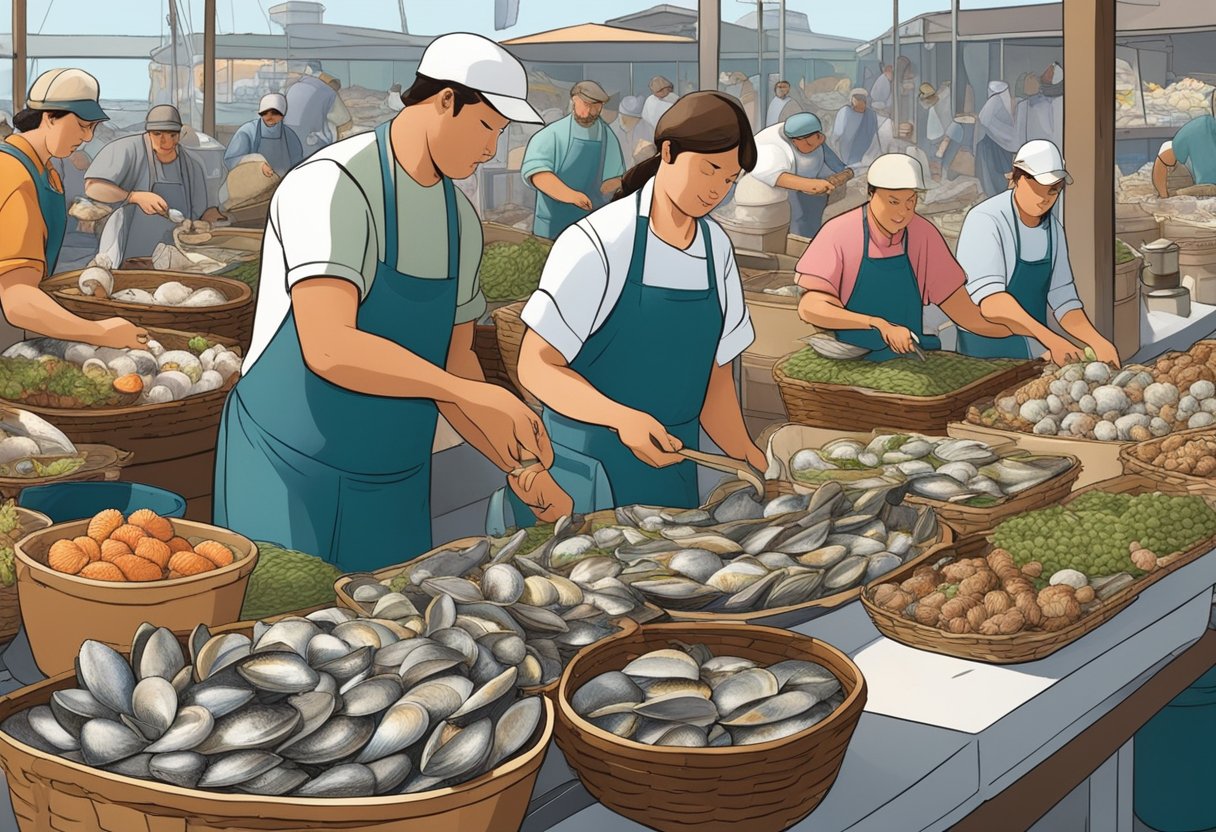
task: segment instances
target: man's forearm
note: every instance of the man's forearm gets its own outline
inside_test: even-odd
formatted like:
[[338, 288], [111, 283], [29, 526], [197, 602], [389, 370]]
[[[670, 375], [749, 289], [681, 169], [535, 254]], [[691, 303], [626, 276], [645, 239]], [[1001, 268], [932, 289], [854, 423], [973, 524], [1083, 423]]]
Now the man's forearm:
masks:
[[547, 196], [560, 202], [568, 203], [573, 201], [574, 191], [566, 185], [552, 171], [542, 171], [533, 175], [530, 180], [534, 187]]
[[80, 318], [61, 306], [48, 294], [38, 287], [37, 282], [41, 276], [34, 269], [22, 269], [23, 274], [13, 273], [0, 278], [0, 306], [6, 319], [15, 327], [62, 340], [92, 343], [99, 337], [101, 330], [96, 322]]
[[1061, 337], [1027, 313], [1014, 297], [1007, 292], [1000, 292], [984, 299], [978, 306], [984, 317], [1009, 329], [1012, 333], [1032, 337], [1046, 346]]
[[1083, 308], [1077, 308], [1070, 311], [1060, 316], [1059, 321], [1062, 328], [1074, 338], [1087, 345], [1102, 344], [1107, 343], [1107, 339], [1094, 327]]
[[569, 418], [613, 429], [620, 421], [620, 414], [628, 409], [602, 393], [582, 376], [564, 364], [558, 351], [532, 330], [527, 330], [521, 348], [518, 371], [521, 383], [531, 394], [554, 410]]
[[108, 203], [116, 203], [126, 201], [131, 192], [124, 189], [109, 181], [97, 179], [86, 179], [85, 188], [85, 195], [96, 201]]
[[1152, 181], [1155, 189], [1158, 195], [1163, 198], [1168, 197], [1168, 176], [1171, 168], [1158, 156], [1154, 161], [1152, 175]]
[[[440, 412], [456, 432], [469, 444], [485, 456], [497, 467], [505, 472], [513, 470], [514, 464], [501, 458], [484, 434], [464, 413], [457, 405], [444, 402], [437, 405]], [[484, 375], [476, 354], [471, 348], [454, 348], [448, 358], [446, 370], [454, 376], [476, 382], [485, 382]]]
[[847, 310], [838, 299], [823, 292], [809, 291], [802, 298], [798, 307], [799, 314], [802, 320], [823, 329], [842, 330], [864, 330], [874, 328], [876, 321], [874, 317]]
[[754, 466], [758, 463], [760, 455], [747, 430], [734, 382], [732, 367], [728, 365], [716, 366], [712, 369], [701, 416], [701, 424], [707, 435], [730, 457], [747, 461]]

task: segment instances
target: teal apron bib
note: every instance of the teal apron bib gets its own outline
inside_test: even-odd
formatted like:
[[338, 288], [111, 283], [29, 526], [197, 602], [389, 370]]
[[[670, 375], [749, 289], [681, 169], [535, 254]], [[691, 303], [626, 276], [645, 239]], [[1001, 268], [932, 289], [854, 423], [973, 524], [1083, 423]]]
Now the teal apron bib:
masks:
[[[650, 414], [687, 448], [696, 449], [699, 443], [700, 416], [724, 325], [709, 225], [698, 219], [699, 237], [705, 241], [708, 286], [702, 290], [684, 290], [645, 285], [643, 280], [649, 231], [649, 216], [642, 215], [641, 192], [630, 264], [622, 294], [601, 328], [591, 335], [570, 366], [602, 394], [623, 405]], [[542, 415], [555, 451], [554, 477], [574, 501], [576, 512], [584, 513], [623, 505], [646, 504], [688, 509], [699, 504], [696, 464], [686, 462], [658, 469], [639, 460], [612, 429], [571, 419], [546, 407]], [[508, 496], [517, 524], [526, 526], [535, 521], [531, 513], [511, 492]], [[597, 462], [607, 476], [608, 490], [593, 478], [599, 473], [585, 464], [588, 457]]]
[[[592, 201], [593, 209], [603, 206], [604, 202], [601, 191], [608, 139], [603, 122], [599, 122], [600, 128], [600, 140], [574, 137], [572, 124], [570, 138], [562, 164], [553, 172], [562, 183], [576, 191], [584, 194]], [[564, 203], [552, 198], [538, 190], [534, 226], [534, 234], [549, 239], [555, 239], [565, 229], [590, 213], [578, 206]]]
[[23, 165], [35, 184], [39, 208], [47, 233], [44, 249], [46, 260], [46, 277], [54, 274], [57, 260], [62, 246], [67, 224], [66, 203], [64, 194], [52, 187], [49, 170], [39, 172], [34, 162], [20, 149], [8, 142], [0, 142], [0, 151], [17, 159]]
[[[923, 303], [918, 282], [908, 254], [908, 230], [904, 231], [902, 254], [884, 258], [873, 258], [869, 255], [870, 237], [867, 209], [862, 207], [863, 239], [862, 261], [854, 288], [845, 309], [860, 314], [879, 317], [893, 324], [904, 326], [919, 337], [922, 350], [940, 350], [940, 340], [935, 336], [923, 334]], [[872, 328], [865, 330], [839, 330], [835, 333], [838, 340], [872, 350], [864, 359], [872, 361], [883, 361], [904, 356], [890, 350], [878, 331]]]
[[[431, 548], [430, 473], [437, 409], [432, 400], [371, 396], [340, 388], [312, 372], [304, 362], [293, 315], [288, 314], [266, 350], [229, 396], [219, 431], [215, 491], [215, 523], [256, 539], [268, 540], [323, 557], [346, 571], [369, 571], [413, 557]], [[385, 205], [385, 259], [379, 262], [372, 288], [358, 309], [357, 328], [390, 340], [441, 368], [446, 363], [457, 303], [460, 239], [454, 185], [443, 178], [447, 225], [448, 278], [426, 279], [398, 272], [398, 224], [389, 123], [377, 127]]]
[[[822, 217], [828, 203], [828, 195], [813, 195], [791, 190], [788, 197], [791, 210], [790, 233], [804, 237], [813, 238], [822, 226]], [[825, 157], [825, 152], [821, 146], [811, 154], [803, 154], [795, 149], [795, 175], [808, 179], [827, 178], [823, 175], [825, 171], [830, 175]]]
[[[1047, 223], [1048, 241], [1046, 256], [1038, 261], [1024, 261], [1021, 256], [1020, 219], [1012, 206], [1015, 231], [1015, 267], [1006, 289], [1024, 310], [1042, 325], [1047, 326], [1048, 298], [1053, 270], [1053, 257], [1054, 241], [1050, 213], [1041, 220]], [[1027, 338], [1019, 335], [996, 338], [978, 335], [959, 328], [958, 333], [958, 353], [984, 358], [1001, 358], [1032, 359]]]

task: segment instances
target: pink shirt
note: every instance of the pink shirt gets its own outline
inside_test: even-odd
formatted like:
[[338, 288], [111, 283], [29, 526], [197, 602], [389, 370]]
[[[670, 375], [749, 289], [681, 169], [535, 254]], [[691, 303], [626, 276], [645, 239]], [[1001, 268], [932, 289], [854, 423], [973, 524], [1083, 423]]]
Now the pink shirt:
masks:
[[[847, 304], [855, 286], [862, 261], [863, 230], [861, 207], [825, 222], [797, 264], [798, 284], [807, 290], [827, 292]], [[964, 285], [966, 278], [964, 271], [949, 250], [939, 230], [926, 218], [916, 214], [906, 230], [891, 238], [877, 227], [872, 217], [867, 217], [870, 224], [870, 255], [873, 259], [897, 256], [902, 253], [904, 236], [908, 235], [908, 254], [920, 289], [923, 302], [939, 304]]]

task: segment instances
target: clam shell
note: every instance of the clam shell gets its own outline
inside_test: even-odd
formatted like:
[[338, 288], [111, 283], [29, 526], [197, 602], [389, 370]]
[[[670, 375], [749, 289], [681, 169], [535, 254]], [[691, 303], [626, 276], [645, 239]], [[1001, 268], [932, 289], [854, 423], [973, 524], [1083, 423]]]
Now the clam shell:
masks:
[[511, 614], [525, 630], [543, 634], [564, 633], [568, 628], [566, 622], [559, 616], [549, 610], [524, 604], [517, 603], [507, 608]]
[[330, 662], [343, 658], [351, 652], [350, 646], [340, 639], [327, 633], [320, 633], [312, 638], [309, 642], [304, 655], [309, 664], [316, 668], [323, 666]]
[[123, 657], [105, 644], [92, 640], [87, 640], [81, 646], [78, 657], [80, 678], [84, 686], [102, 705], [118, 713], [130, 713], [132, 697], [136, 683], [132, 670]]
[[88, 721], [82, 728], [80, 740], [80, 748], [86, 764], [97, 767], [108, 765], [143, 751], [148, 742], [135, 732], [121, 723], [99, 718]]
[[132, 715], [143, 723], [155, 729], [155, 739], [160, 736], [173, 724], [178, 708], [178, 694], [171, 682], [160, 676], [150, 676], [137, 684], [132, 695]]
[[282, 763], [258, 776], [236, 785], [239, 791], [249, 794], [268, 796], [282, 796], [294, 791], [308, 780], [307, 773], [289, 763]]
[[157, 741], [148, 746], [145, 750], [154, 754], [178, 752], [192, 749], [208, 737], [213, 729], [215, 720], [210, 711], [198, 705], [189, 705], [179, 710], [172, 724]]
[[[139, 753], [103, 767], [105, 771], [127, 777], [139, 779], [151, 779], [150, 764], [153, 755], [145, 753]], [[66, 752], [75, 754], [80, 752]]]
[[689, 724], [684, 724], [673, 727], [661, 735], [654, 743], [655, 745], [676, 747], [699, 748], [708, 746], [705, 728]]
[[741, 542], [742, 549], [746, 554], [756, 555], [769, 550], [776, 539], [786, 532], [786, 527], [778, 525], [764, 527], [746, 536]]
[[903, 564], [902, 558], [892, 553], [886, 552], [881, 552], [869, 557], [864, 577], [866, 581], [874, 580]]
[[77, 738], [84, 723], [93, 718], [104, 718], [116, 721], [119, 717], [116, 712], [100, 703], [91, 693], [82, 689], [67, 689], [53, 692], [49, 706], [58, 722]]
[[771, 518], [808, 509], [811, 496], [803, 494], [788, 494], [779, 496], [765, 504], [762, 514], [763, 518]]
[[827, 545], [797, 556], [797, 562], [805, 566], [820, 569], [826, 569], [834, 566], [845, 558], [849, 551], [847, 546], [835, 544], [837, 545]]
[[734, 745], [747, 745], [773, 741], [801, 732], [813, 726], [828, 716], [834, 710], [825, 703], [819, 703], [806, 712], [789, 719], [757, 726], [741, 726], [728, 729]]
[[176, 751], [157, 754], [151, 757], [148, 766], [150, 775], [156, 779], [181, 788], [190, 789], [196, 788], [208, 766], [208, 760], [203, 754], [190, 751]]
[[302, 657], [307, 657], [310, 641], [316, 636], [321, 634], [321, 630], [315, 623], [302, 618], [291, 618], [282, 620], [271, 625], [255, 644], [255, 651], [262, 651], [272, 645], [281, 645]]
[[339, 703], [335, 694], [318, 690], [289, 697], [287, 703], [300, 714], [300, 723], [287, 740], [288, 743], [294, 743], [310, 735], [320, 728], [334, 713]]
[[766, 576], [769, 572], [762, 564], [757, 561], [738, 559], [727, 564], [704, 581], [706, 585], [722, 592], [734, 593], [742, 590]]
[[342, 694], [342, 714], [353, 717], [376, 715], [386, 710], [401, 697], [403, 691], [399, 676], [386, 674], [368, 678]]
[[[581, 716], [585, 716], [607, 706], [623, 702], [639, 704], [645, 698], [642, 690], [630, 676], [620, 671], [608, 671], [590, 679], [576, 690], [571, 699], [571, 705], [575, 712]], [[653, 678], [640, 675], [639, 678]]]
[[687, 549], [675, 553], [668, 558], [667, 563], [668, 568], [699, 583], [705, 583], [717, 572], [724, 567], [720, 557], [709, 551], [698, 549]]
[[171, 631], [165, 628], [156, 628], [150, 633], [139, 651], [132, 650], [132, 665], [137, 671], [139, 679], [146, 679], [152, 676], [158, 676], [171, 681], [186, 664], [185, 658], [180, 644]]
[[616, 558], [600, 557], [592, 557], [578, 562], [570, 572], [569, 578], [582, 586], [588, 586], [605, 577], [616, 577], [621, 573], [622, 565]]
[[753, 497], [749, 489], [743, 488], [730, 494], [715, 506], [713, 510], [714, 520], [719, 523], [726, 523], [744, 520], [753, 520], [762, 518], [764, 506]]
[[376, 789], [376, 779], [374, 773], [367, 766], [356, 763], [350, 763], [335, 767], [323, 772], [297, 789], [293, 794], [300, 797], [325, 798], [351, 798], [372, 796]]
[[479, 642], [490, 650], [496, 660], [507, 665], [519, 665], [527, 656], [525, 642], [516, 635], [508, 633], [497, 633], [484, 636]]
[[492, 749], [493, 733], [492, 722], [488, 719], [482, 719], [462, 728], [446, 722], [436, 727], [423, 750], [420, 761], [420, 771], [429, 777], [450, 778], [458, 777], [481, 767]]
[[785, 538], [779, 538], [771, 548], [775, 551], [790, 555], [801, 555], [815, 550], [822, 546], [832, 529], [832, 522], [825, 520]]
[[830, 670], [816, 663], [797, 660], [787, 660], [773, 665], [768, 668], [778, 681], [782, 690], [802, 690], [814, 695], [820, 700], [824, 700], [841, 690], [841, 685], [838, 679]]
[[403, 754], [397, 754], [374, 761], [366, 764], [375, 777], [375, 794], [380, 795], [387, 794], [400, 786], [409, 776], [414, 768], [410, 756]]
[[193, 687], [180, 697], [183, 705], [195, 705], [207, 709], [216, 719], [236, 710], [252, 700], [255, 694], [252, 688], [242, 686], [225, 684], [212, 684]]
[[644, 654], [628, 663], [621, 671], [629, 677], [656, 678], [673, 678], [698, 679], [700, 669], [696, 661], [682, 651], [671, 649], [661, 649]]
[[464, 662], [464, 655], [436, 642], [429, 642], [410, 652], [405, 658], [400, 667], [400, 674], [403, 688], [408, 689], [425, 679], [448, 670]]
[[[584, 591], [577, 583], [559, 575], [551, 575], [548, 579], [556, 589], [558, 594], [557, 605], [564, 607], [571, 607], [582, 603], [584, 599]], [[605, 581], [614, 579], [601, 579]]]
[[270, 752], [261, 750], [247, 750], [233, 752], [216, 757], [210, 758], [209, 765], [197, 784], [199, 788], [207, 788], [216, 789], [235, 786], [261, 776], [282, 762], [280, 757]]
[[302, 721], [300, 712], [288, 705], [267, 705], [254, 704], [216, 720], [212, 734], [193, 749], [200, 753], [210, 755], [240, 750], [270, 748], [292, 735]]
[[[316, 665], [315, 669], [322, 677], [327, 676], [339, 681], [345, 681], [367, 670], [372, 666], [373, 656], [378, 655], [371, 647], [364, 646], [353, 650], [338, 658]], [[398, 642], [394, 644], [409, 643], [407, 642]], [[349, 645], [345, 646], [349, 650]]]
[[779, 570], [768, 574], [726, 599], [723, 603], [723, 609], [730, 612], [735, 612], [760, 608], [764, 603], [771, 590], [788, 576], [784, 570]]
[[434, 632], [431, 637], [434, 641], [447, 647], [462, 655], [464, 664], [468, 667], [472, 667], [476, 663], [478, 656], [477, 643], [473, 636], [461, 627], [458, 626]]
[[647, 700], [635, 706], [634, 711], [640, 716], [650, 719], [657, 719], [672, 722], [678, 722], [705, 727], [709, 726], [719, 718], [718, 710], [712, 701], [696, 694], [676, 693]]
[[515, 667], [510, 667], [474, 691], [461, 707], [447, 718], [448, 723], [458, 726], [464, 726], [488, 714], [507, 696], [513, 693], [518, 672]]
[[435, 723], [444, 720], [459, 709], [472, 693], [475, 685], [469, 679], [459, 676], [444, 676], [435, 678], [414, 687], [403, 696], [401, 702], [415, 702], [423, 706], [428, 713], [430, 722]]
[[519, 601], [524, 589], [524, 578], [517, 569], [508, 564], [496, 564], [487, 568], [482, 578], [481, 589], [487, 601], [502, 605], [509, 605]]
[[589, 720], [596, 727], [620, 737], [627, 739], [632, 738], [641, 720], [635, 713], [624, 713], [610, 714], [600, 717], [596, 717]]
[[356, 758], [356, 762], [371, 763], [409, 748], [425, 736], [431, 723], [431, 719], [426, 708], [418, 702], [403, 699], [391, 707], [377, 726], [371, 738]]
[[375, 730], [375, 721], [367, 717], [349, 717], [340, 715], [335, 716], [311, 734], [298, 740], [294, 740], [278, 749], [282, 756], [301, 764], [321, 765], [333, 762], [355, 754], [370, 740]]
[[823, 583], [826, 590], [837, 591], [851, 588], [861, 582], [865, 577], [869, 562], [865, 557], [852, 556], [840, 562], [825, 574]]
[[762, 668], [751, 668], [737, 673], [719, 682], [713, 690], [712, 701], [720, 713], [730, 715], [751, 704], [778, 694], [780, 687], [774, 674]]
[[377, 650], [386, 645], [382, 634], [379, 629], [366, 620], [353, 620], [337, 625], [332, 632], [332, 635], [347, 643], [351, 649], [366, 647]]
[[572, 649], [584, 647], [603, 639], [613, 631], [611, 627], [594, 624], [587, 621], [574, 621], [569, 624], [568, 632], [557, 635], [554, 640], [559, 646]]
[[438, 594], [427, 607], [424, 616], [426, 627], [425, 633], [429, 634], [438, 630], [449, 628], [455, 624], [457, 612], [453, 598], [447, 594]]
[[50, 707], [42, 704], [30, 709], [28, 713], [28, 723], [30, 728], [37, 733], [47, 742], [60, 751], [73, 751], [81, 748], [81, 744], [77, 737], [64, 728], [57, 720]]
[[250, 654], [252, 649], [252, 642], [247, 636], [237, 633], [229, 633], [208, 638], [198, 651], [194, 660], [195, 676], [200, 681], [206, 680]]
[[256, 654], [241, 662], [236, 671], [249, 683], [262, 690], [279, 693], [300, 693], [314, 689], [319, 681], [319, 674], [297, 653], [276, 652], [272, 653]]
[[643, 679], [640, 686], [648, 699], [658, 698], [678, 693], [698, 696], [708, 699], [712, 693], [712, 689], [705, 681], [675, 678], [673, 679]]
[[[549, 578], [538, 576], [528, 576], [524, 581], [524, 587], [518, 600], [526, 604], [539, 607], [546, 607], [555, 604], [558, 599], [558, 590]], [[607, 560], [605, 559], [591, 559], [595, 560]]]
[[799, 573], [789, 574], [773, 587], [766, 600], [766, 606], [770, 608], [784, 607], [806, 602], [812, 599], [823, 582], [823, 573], [818, 571], [812, 571]]
[[487, 763], [487, 768], [493, 768], [523, 748], [534, 734], [543, 714], [543, 705], [540, 697], [532, 696], [516, 702], [500, 717], [495, 726], [493, 743]]
[[380, 598], [390, 593], [390, 588], [381, 583], [374, 581], [370, 581], [355, 587], [351, 593], [353, 600], [362, 604], [370, 604], [374, 605]]
[[755, 726], [768, 724], [792, 718], [809, 710], [818, 700], [812, 694], [798, 690], [792, 690], [749, 705], [731, 714], [720, 723], [725, 727]]

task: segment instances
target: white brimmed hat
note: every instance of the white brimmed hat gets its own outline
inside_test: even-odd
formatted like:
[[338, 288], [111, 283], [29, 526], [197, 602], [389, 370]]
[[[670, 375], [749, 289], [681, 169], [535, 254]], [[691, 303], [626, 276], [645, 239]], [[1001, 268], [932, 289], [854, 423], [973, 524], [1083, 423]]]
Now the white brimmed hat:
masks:
[[282, 115], [287, 115], [287, 100], [285, 96], [279, 93], [268, 93], [261, 98], [258, 109], [259, 115], [271, 110], [275, 110]]
[[1072, 184], [1072, 178], [1067, 172], [1061, 152], [1050, 140], [1033, 140], [1024, 144], [1015, 155], [1013, 167], [1023, 171], [1041, 184], [1051, 186], [1063, 181], [1067, 184]]
[[912, 189], [926, 190], [922, 166], [917, 159], [902, 153], [890, 153], [879, 156], [870, 166], [867, 173], [867, 184], [872, 187], [894, 190]]
[[428, 45], [422, 56], [417, 73], [435, 80], [455, 82], [480, 92], [494, 109], [512, 121], [543, 124], [541, 116], [527, 101], [528, 88], [527, 75], [523, 65], [503, 47], [489, 39], [471, 33], [454, 33], [438, 37]]

